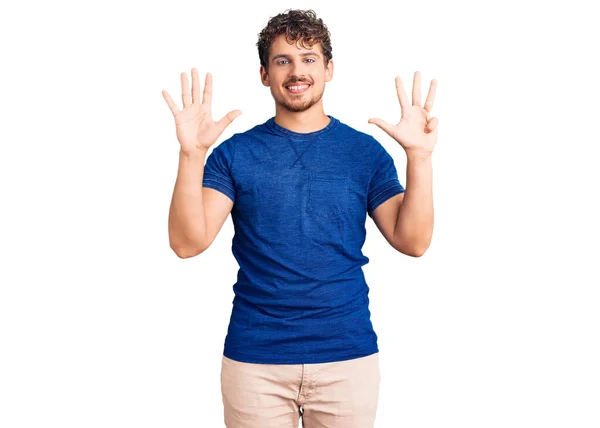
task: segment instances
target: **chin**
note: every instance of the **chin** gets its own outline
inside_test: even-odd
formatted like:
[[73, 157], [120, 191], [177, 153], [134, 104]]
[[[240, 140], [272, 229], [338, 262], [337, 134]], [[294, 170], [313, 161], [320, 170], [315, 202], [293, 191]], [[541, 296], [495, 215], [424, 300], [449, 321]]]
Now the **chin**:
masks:
[[301, 101], [289, 102], [288, 99], [284, 98], [280, 100], [276, 100], [277, 104], [278, 104], [287, 110], [291, 112], [301, 112], [305, 111], [309, 109], [320, 101], [322, 94], [319, 97], [311, 99], [310, 101], [303, 100]]

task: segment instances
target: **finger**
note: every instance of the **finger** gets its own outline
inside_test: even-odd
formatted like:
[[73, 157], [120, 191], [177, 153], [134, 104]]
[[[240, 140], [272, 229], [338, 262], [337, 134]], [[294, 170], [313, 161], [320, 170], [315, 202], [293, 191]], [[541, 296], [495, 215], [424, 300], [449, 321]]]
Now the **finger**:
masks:
[[393, 131], [394, 127], [381, 119], [377, 118], [373, 119], [369, 119], [368, 122], [376, 125], [379, 127], [388, 134], [388, 135], [393, 136]]
[[421, 104], [421, 79], [420, 72], [416, 71], [414, 75], [412, 94], [412, 105], [415, 106], [420, 106]]
[[174, 116], [176, 116], [179, 111], [180, 111], [176, 104], [175, 104], [166, 90], [162, 90], [162, 94], [170, 109]]
[[428, 122], [426, 126], [426, 130], [428, 133], [433, 132], [436, 128], [438, 124], [438, 119], [434, 117], [428, 121]]
[[210, 105], [212, 100], [212, 76], [211, 72], [206, 74], [205, 82], [203, 98], [202, 104], [206, 104]]
[[184, 108], [190, 105], [190, 94], [188, 81], [187, 74], [184, 72], [181, 73], [182, 93], [182, 98], [183, 106]]
[[407, 95], [404, 89], [403, 84], [399, 76], [398, 78], [398, 75], [395, 79], [397, 93], [401, 108], [402, 113], [407, 110], [410, 106]]
[[237, 117], [243, 113], [239, 110], [233, 110], [228, 113], [218, 122], [217, 123], [218, 129], [220, 130], [221, 134], [227, 126]]
[[430, 87], [426, 101], [424, 106], [424, 110], [425, 110], [429, 113], [430, 113], [433, 107], [436, 91], [437, 86], [437, 82], [434, 78], [431, 82]]
[[198, 72], [196, 68], [192, 68], [192, 103], [200, 103], [200, 88]]

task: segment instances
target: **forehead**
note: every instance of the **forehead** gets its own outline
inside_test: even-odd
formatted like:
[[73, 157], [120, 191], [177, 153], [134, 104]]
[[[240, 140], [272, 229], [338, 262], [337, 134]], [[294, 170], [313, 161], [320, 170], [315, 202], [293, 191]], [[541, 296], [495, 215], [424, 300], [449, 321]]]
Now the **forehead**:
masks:
[[269, 56], [273, 57], [277, 55], [297, 55], [311, 53], [319, 55], [322, 54], [322, 49], [320, 43], [316, 43], [309, 47], [307, 42], [303, 47], [300, 40], [290, 43], [286, 39], [285, 35], [279, 35], [272, 43]]

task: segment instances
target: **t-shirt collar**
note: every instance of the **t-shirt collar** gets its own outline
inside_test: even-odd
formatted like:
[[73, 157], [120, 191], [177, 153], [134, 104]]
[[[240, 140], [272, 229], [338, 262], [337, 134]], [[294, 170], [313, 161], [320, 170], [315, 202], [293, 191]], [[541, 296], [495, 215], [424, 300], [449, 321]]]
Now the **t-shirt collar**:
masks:
[[276, 123], [273, 116], [267, 120], [266, 125], [270, 130], [283, 136], [290, 137], [294, 139], [312, 139], [325, 133], [331, 130], [337, 125], [338, 121], [337, 119], [330, 115], [327, 115], [330, 119], [329, 123], [323, 128], [319, 130], [307, 133], [301, 133], [290, 130], [281, 126]]

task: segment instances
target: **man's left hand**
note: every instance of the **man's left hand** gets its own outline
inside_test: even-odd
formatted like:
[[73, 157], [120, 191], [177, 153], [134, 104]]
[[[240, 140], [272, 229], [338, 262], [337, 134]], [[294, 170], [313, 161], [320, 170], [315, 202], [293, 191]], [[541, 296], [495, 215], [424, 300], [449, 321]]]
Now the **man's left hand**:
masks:
[[404, 149], [408, 156], [412, 154], [430, 156], [437, 141], [437, 130], [438, 120], [434, 117], [429, 117], [432, 109], [437, 85], [437, 81], [434, 78], [431, 82], [425, 105], [421, 106], [420, 72], [416, 71], [414, 76], [412, 96], [412, 105], [410, 105], [400, 77], [395, 78], [397, 93], [401, 109], [401, 117], [398, 125], [392, 125], [378, 118], [370, 118], [367, 123], [372, 123], [378, 126], [399, 143]]

